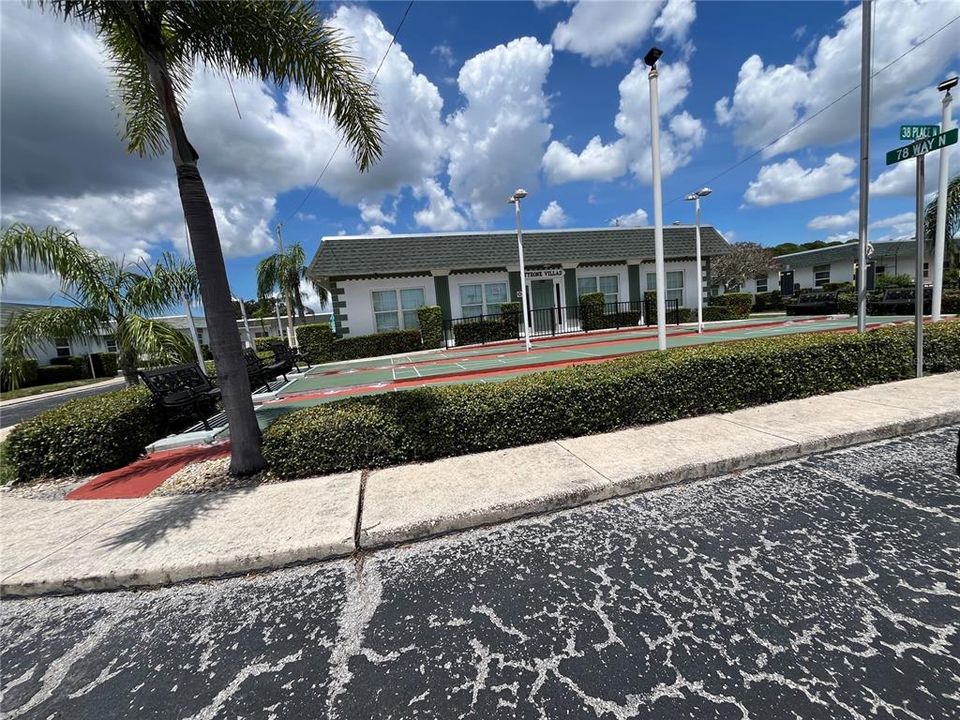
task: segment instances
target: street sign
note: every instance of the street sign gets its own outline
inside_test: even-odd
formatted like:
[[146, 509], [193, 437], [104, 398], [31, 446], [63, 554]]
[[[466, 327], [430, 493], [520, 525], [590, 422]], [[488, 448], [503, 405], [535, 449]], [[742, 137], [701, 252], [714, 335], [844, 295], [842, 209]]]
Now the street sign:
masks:
[[921, 156], [958, 142], [958, 127], [944, 133], [930, 137], [920, 139], [913, 143], [886, 153], [886, 164], [890, 165], [905, 160]]
[[940, 133], [940, 125], [901, 125], [899, 139], [904, 140], [913, 140], [936, 135]]

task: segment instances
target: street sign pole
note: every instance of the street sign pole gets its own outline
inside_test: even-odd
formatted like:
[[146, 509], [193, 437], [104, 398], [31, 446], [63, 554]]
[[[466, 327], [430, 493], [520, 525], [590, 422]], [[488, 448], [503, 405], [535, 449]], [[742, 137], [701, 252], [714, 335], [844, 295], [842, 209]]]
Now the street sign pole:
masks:
[[923, 377], [923, 303], [924, 297], [923, 276], [924, 254], [924, 165], [925, 155], [917, 155], [916, 160], [916, 256], [915, 283], [915, 341], [916, 377]]
[[858, 263], [856, 280], [857, 296], [857, 332], [864, 332], [866, 328], [866, 310], [867, 306], [866, 273], [868, 233], [869, 189], [869, 150], [872, 62], [871, 42], [872, 0], [862, 0], [861, 5], [862, 26], [861, 39], [861, 80], [859, 196], [858, 237]]
[[[939, 164], [938, 195], [934, 243], [934, 256], [932, 265], [933, 291], [931, 314], [932, 321], [936, 322], [941, 319], [944, 258], [946, 227], [946, 211], [949, 168], [949, 157], [950, 149], [946, 147], [940, 150]], [[942, 128], [945, 132], [950, 130], [952, 125], [951, 108], [952, 96], [948, 88], [942, 102]]]

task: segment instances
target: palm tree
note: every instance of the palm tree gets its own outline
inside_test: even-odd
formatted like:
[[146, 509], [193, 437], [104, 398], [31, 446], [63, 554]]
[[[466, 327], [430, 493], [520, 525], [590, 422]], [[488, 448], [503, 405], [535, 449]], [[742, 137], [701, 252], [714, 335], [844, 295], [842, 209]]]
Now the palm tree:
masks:
[[195, 294], [198, 281], [192, 264], [180, 262], [167, 255], [154, 266], [111, 259], [83, 247], [73, 234], [50, 227], [40, 233], [25, 225], [15, 225], [4, 230], [0, 239], [0, 279], [15, 271], [36, 271], [56, 274], [60, 279], [62, 294], [72, 304], [27, 310], [14, 316], [2, 337], [2, 348], [6, 357], [22, 358], [26, 350], [42, 341], [57, 338], [83, 340], [109, 329], [116, 335], [118, 361], [128, 385], [137, 384], [136, 372], [142, 358], [151, 364], [192, 361], [196, 353], [184, 335], [168, 324], [150, 317], [169, 309], [184, 297]]
[[210, 2], [178, 0], [41, 0], [41, 5], [67, 20], [74, 19], [93, 27], [108, 50], [124, 118], [123, 136], [130, 152], [160, 155], [170, 147], [199, 279], [210, 341], [232, 440], [231, 473], [248, 475], [266, 466], [260, 449], [261, 435], [253, 407], [214, 214], [197, 165], [199, 155], [188, 140], [181, 116], [194, 68], [200, 63], [224, 74], [251, 77], [281, 85], [294, 84], [337, 124], [362, 171], [381, 155], [381, 113], [371, 88], [362, 78], [362, 66], [348, 54], [343, 36], [323, 23], [309, 3], [298, 0]]
[[[258, 297], [263, 300], [277, 289], [286, 306], [288, 342], [294, 343], [293, 314], [295, 310], [302, 323], [305, 319], [305, 307], [300, 283], [307, 279], [307, 268], [305, 262], [305, 251], [298, 241], [285, 250], [281, 247], [277, 252], [262, 259], [256, 267]], [[326, 291], [319, 285], [311, 280], [311, 283], [320, 296], [322, 308], [326, 303]]]
[[[960, 173], [950, 180], [947, 188], [946, 219], [944, 245], [948, 258], [950, 268], [954, 270], [957, 266], [957, 256], [960, 251], [960, 242], [957, 237], [960, 233]], [[934, 198], [926, 207], [924, 223], [927, 240], [932, 243], [935, 239], [937, 206], [938, 196]]]

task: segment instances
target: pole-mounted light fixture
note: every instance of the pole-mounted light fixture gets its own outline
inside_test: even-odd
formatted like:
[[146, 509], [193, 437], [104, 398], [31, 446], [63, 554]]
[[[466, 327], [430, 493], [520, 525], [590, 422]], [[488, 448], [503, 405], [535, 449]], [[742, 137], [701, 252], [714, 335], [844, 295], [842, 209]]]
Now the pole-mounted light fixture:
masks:
[[519, 187], [508, 200], [507, 202], [514, 205], [516, 221], [518, 250], [520, 277], [520, 288], [524, 335], [525, 349], [529, 352], [531, 348], [530, 331], [528, 317], [527, 299], [525, 289], [526, 284], [520, 209], [520, 201], [528, 195], [527, 191]]
[[695, 201], [695, 207], [696, 269], [697, 281], [696, 285], [697, 297], [697, 333], [703, 333], [702, 305], [703, 285], [703, 277], [701, 251], [700, 214], [700, 199], [711, 194], [712, 189], [705, 187], [686, 195], [686, 201]]

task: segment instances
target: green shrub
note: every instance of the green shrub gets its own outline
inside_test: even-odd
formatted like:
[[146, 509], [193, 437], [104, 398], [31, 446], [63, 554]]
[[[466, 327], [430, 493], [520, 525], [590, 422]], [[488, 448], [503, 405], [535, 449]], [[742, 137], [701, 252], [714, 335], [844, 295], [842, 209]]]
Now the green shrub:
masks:
[[584, 294], [579, 297], [579, 306], [581, 325], [581, 329], [585, 331], [600, 329], [604, 327], [604, 296], [602, 292]]
[[754, 303], [752, 308], [752, 312], [766, 312], [784, 310], [784, 304], [783, 299], [779, 290], [766, 292], [754, 294]]
[[883, 275], [875, 277], [875, 291], [881, 291], [889, 288], [906, 287], [912, 287], [915, 283], [909, 274], [900, 274], [898, 275]]
[[944, 290], [941, 301], [941, 312], [949, 314], [960, 314], [960, 290]]
[[827, 283], [820, 288], [822, 290], [827, 292], [838, 291], [843, 293], [856, 292], [856, 287], [854, 283], [846, 280], [845, 282]]
[[949, 288], [960, 289], [960, 268], [954, 268], [945, 270], [943, 280], [943, 288]]
[[50, 365], [46, 366], [39, 366], [37, 369], [37, 376], [36, 385], [45, 385], [70, 381], [79, 379], [76, 368], [71, 365]]
[[161, 437], [164, 431], [162, 420], [148, 391], [139, 387], [74, 400], [18, 424], [8, 436], [6, 452], [20, 480], [90, 474], [120, 467], [138, 457], [149, 443]]
[[208, 344], [201, 344], [201, 353], [204, 361], [209, 361], [213, 359], [212, 352]]
[[286, 340], [276, 336], [266, 336], [264, 337], [258, 337], [254, 338], [255, 349], [259, 352], [271, 352], [271, 343], [284, 342]]
[[734, 314], [733, 319], [740, 319], [749, 317], [749, 314], [754, 302], [754, 298], [753, 294], [744, 292], [728, 293], [710, 297], [708, 303], [710, 307], [722, 307], [731, 308]]
[[213, 360], [205, 360], [203, 364], [205, 374], [210, 378], [212, 382], [216, 383], [217, 376], [215, 364]]
[[703, 308], [702, 313], [704, 322], [713, 321], [721, 321], [738, 319], [738, 316], [733, 307], [715, 306], [708, 306]]
[[91, 356], [95, 372], [97, 378], [115, 377], [118, 372], [118, 353], [102, 352], [100, 353], [93, 353]]
[[838, 294], [838, 312], [843, 314], [854, 315], [858, 314], [858, 297], [856, 293], [848, 292], [842, 292]]
[[439, 348], [444, 345], [443, 326], [443, 317], [441, 308], [438, 306], [422, 306], [417, 309], [418, 322], [420, 329], [423, 348]]
[[329, 362], [333, 359], [332, 348], [336, 338], [330, 325], [326, 323], [300, 325], [297, 330], [300, 351], [308, 358], [311, 363]]
[[[401, 462], [404, 458], [401, 450], [403, 431], [393, 416], [374, 406], [354, 405], [346, 407], [325, 407], [325, 412], [306, 415], [295, 413], [282, 417], [271, 425], [269, 434], [264, 438], [264, 452], [271, 460], [271, 470], [283, 477], [305, 476], [365, 467], [376, 467]], [[306, 436], [312, 437], [309, 442], [300, 442]]]
[[0, 365], [0, 390], [5, 391], [14, 388], [28, 387], [38, 384], [38, 363], [34, 358], [18, 357], [4, 355]]
[[[279, 420], [265, 432], [264, 453], [277, 475], [295, 477], [407, 461], [416, 461], [510, 447], [776, 402], [907, 378], [913, 376], [912, 327], [899, 326], [858, 334], [806, 334], [679, 348], [523, 376], [500, 383], [426, 387], [347, 400], [300, 410]], [[931, 373], [960, 369], [960, 320], [931, 325], [926, 334], [925, 363]]]
[[64, 356], [51, 358], [50, 363], [51, 366], [69, 366], [75, 369], [75, 377], [72, 379], [82, 379], [90, 377], [90, 367], [88, 358], [79, 356]]
[[419, 330], [396, 330], [387, 332], [357, 336], [349, 336], [337, 339], [332, 346], [333, 360], [346, 360], [405, 353], [423, 349]]
[[480, 319], [469, 319], [458, 323], [453, 326], [454, 343], [459, 346], [518, 339], [521, 333], [517, 324], [504, 321], [503, 316], [498, 318]]

